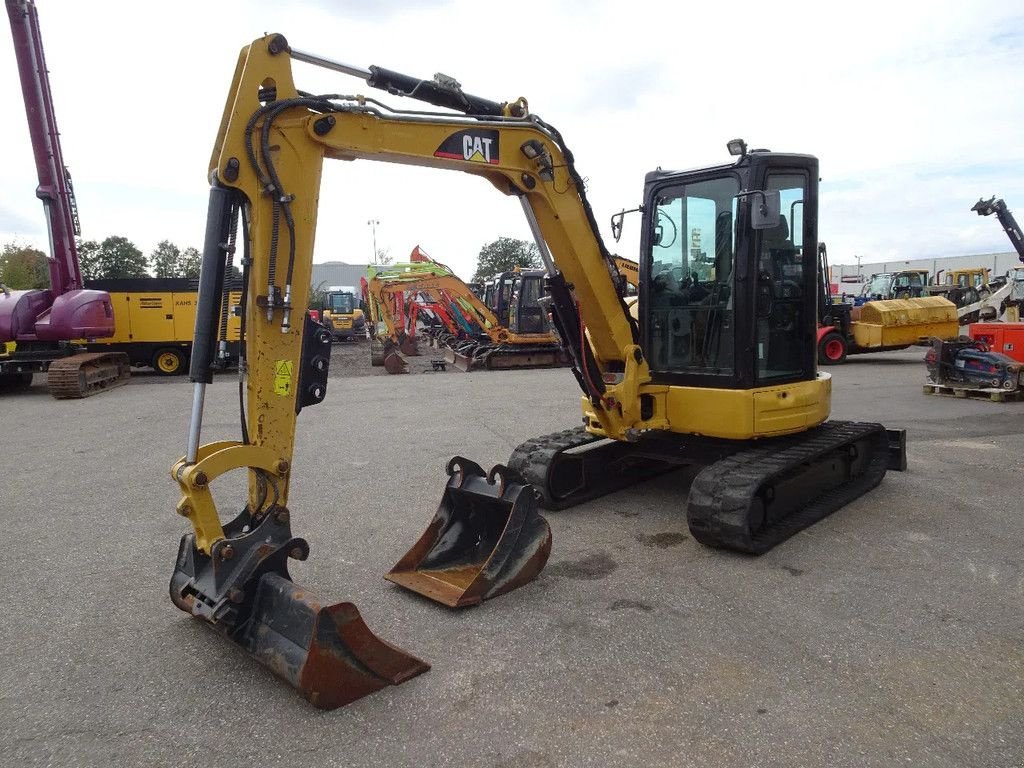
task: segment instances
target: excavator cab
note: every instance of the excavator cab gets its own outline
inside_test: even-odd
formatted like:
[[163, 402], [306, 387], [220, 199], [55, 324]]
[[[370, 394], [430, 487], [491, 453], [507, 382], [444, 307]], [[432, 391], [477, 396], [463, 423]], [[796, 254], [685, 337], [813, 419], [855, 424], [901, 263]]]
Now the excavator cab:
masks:
[[[645, 225], [641, 236], [640, 329], [653, 383], [726, 389], [742, 389], [815, 379], [816, 368], [813, 344], [793, 344], [794, 338], [812, 337], [816, 330], [816, 225], [803, 211], [817, 209], [817, 159], [801, 155], [755, 152], [743, 155], [735, 164], [689, 173], [654, 172], [647, 175], [645, 186]], [[762, 214], [776, 200], [773, 217]]]
[[513, 287], [517, 276], [516, 272], [503, 272], [494, 276], [486, 282], [485, 293], [485, 303], [497, 318], [499, 324], [508, 327], [510, 320]]
[[550, 331], [539, 300], [544, 296], [544, 272], [540, 270], [529, 270], [515, 274], [509, 299], [509, 329], [516, 334], [546, 333]]

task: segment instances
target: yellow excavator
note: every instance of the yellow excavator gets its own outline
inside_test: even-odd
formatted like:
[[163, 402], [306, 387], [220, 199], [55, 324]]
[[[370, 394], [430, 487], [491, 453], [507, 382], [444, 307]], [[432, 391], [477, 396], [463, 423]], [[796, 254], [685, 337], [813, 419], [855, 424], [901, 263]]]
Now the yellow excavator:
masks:
[[[306, 314], [323, 159], [384, 161], [466, 172], [519, 199], [547, 270], [545, 300], [583, 394], [581, 427], [528, 441], [490, 472], [459, 456], [448, 462], [449, 480], [434, 520], [386, 578], [449, 606], [471, 605], [526, 584], [544, 567], [551, 545], [550, 527], [536, 509], [576, 504], [679, 465], [704, 465], [689, 489], [687, 516], [693, 537], [707, 545], [758, 554], [876, 487], [888, 470], [905, 468], [905, 433], [873, 423], [829, 421], [831, 379], [816, 369], [818, 161], [810, 156], [748, 149], [740, 139], [728, 143], [735, 161], [694, 171], [647, 173], [643, 193], [636, 319], [627, 311], [622, 277], [602, 240], [575, 159], [558, 130], [529, 111], [525, 98], [501, 104], [468, 94], [449, 76], [425, 81], [376, 66], [360, 68], [295, 49], [275, 33], [242, 48], [210, 162], [210, 198], [191, 371], [193, 401], [186, 453], [171, 469], [182, 495], [176, 509], [193, 527], [181, 540], [170, 589], [175, 605], [212, 625], [296, 687], [318, 707], [333, 707], [422, 673], [429, 665], [374, 636], [352, 604], [324, 605], [288, 577], [288, 560], [308, 557], [308, 543], [292, 535], [289, 490], [297, 414], [325, 398], [331, 334]], [[219, 302], [226, 258], [238, 221], [242, 224], [244, 379], [239, 440], [200, 444], [203, 408], [214, 359]], [[360, 78], [368, 85], [448, 111], [398, 110], [364, 94], [309, 95], [293, 82], [292, 61], [301, 61]], [[244, 509], [222, 524], [209, 489], [216, 478], [236, 469], [249, 473]], [[700, 229], [709, 250], [691, 248], [691, 233]]]

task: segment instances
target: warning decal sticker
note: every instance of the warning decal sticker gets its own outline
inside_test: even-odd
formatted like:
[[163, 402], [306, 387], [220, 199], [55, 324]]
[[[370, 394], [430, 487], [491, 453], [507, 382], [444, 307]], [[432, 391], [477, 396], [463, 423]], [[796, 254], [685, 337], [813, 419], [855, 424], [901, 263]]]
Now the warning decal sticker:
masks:
[[274, 362], [274, 377], [273, 390], [276, 395], [282, 396], [286, 396], [292, 393], [293, 363], [288, 360], [279, 360]]
[[446, 138], [434, 153], [435, 157], [491, 164], [499, 164], [499, 152], [498, 131], [487, 129], [466, 129], [453, 134]]

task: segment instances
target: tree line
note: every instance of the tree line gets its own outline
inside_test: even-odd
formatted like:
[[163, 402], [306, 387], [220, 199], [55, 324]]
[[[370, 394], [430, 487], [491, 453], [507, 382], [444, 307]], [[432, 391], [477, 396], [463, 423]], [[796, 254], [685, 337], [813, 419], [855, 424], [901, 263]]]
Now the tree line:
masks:
[[[81, 270], [85, 280], [145, 277], [172, 278], [199, 278], [201, 255], [195, 247], [182, 248], [167, 240], [160, 241], [148, 256], [124, 236], [111, 236], [100, 242], [93, 240], [77, 240]], [[42, 251], [10, 241], [0, 248], [0, 283], [12, 289], [45, 288], [49, 286], [49, 274], [46, 255]], [[509, 237], [502, 237], [481, 247], [472, 281], [480, 281], [500, 272], [511, 271], [516, 267], [527, 269], [541, 267], [541, 261], [535, 244]], [[390, 262], [389, 254], [382, 249], [378, 259], [382, 263]]]
[[478, 255], [476, 270], [472, 278], [472, 282], [481, 282], [498, 273], [512, 271], [517, 267], [521, 269], [536, 269], [541, 267], [541, 259], [536, 244], [510, 237], [501, 237], [496, 240], [483, 246]]
[[[148, 256], [126, 237], [111, 236], [100, 242], [93, 240], [76, 240], [83, 280], [90, 280], [146, 277], [169, 278], [199, 278], [201, 253], [194, 247], [181, 248], [168, 240], [160, 241]], [[13, 241], [0, 246], [0, 283], [11, 289], [49, 288], [49, 272], [46, 253]]]

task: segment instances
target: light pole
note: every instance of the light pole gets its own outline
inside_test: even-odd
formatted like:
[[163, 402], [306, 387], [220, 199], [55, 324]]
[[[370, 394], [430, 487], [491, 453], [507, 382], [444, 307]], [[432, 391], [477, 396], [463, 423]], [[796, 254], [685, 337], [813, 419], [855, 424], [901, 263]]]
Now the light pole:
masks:
[[373, 264], [376, 265], [377, 263], [377, 256], [376, 239], [375, 232], [376, 226], [380, 224], [379, 220], [371, 219], [366, 222], [371, 227], [373, 240]]

